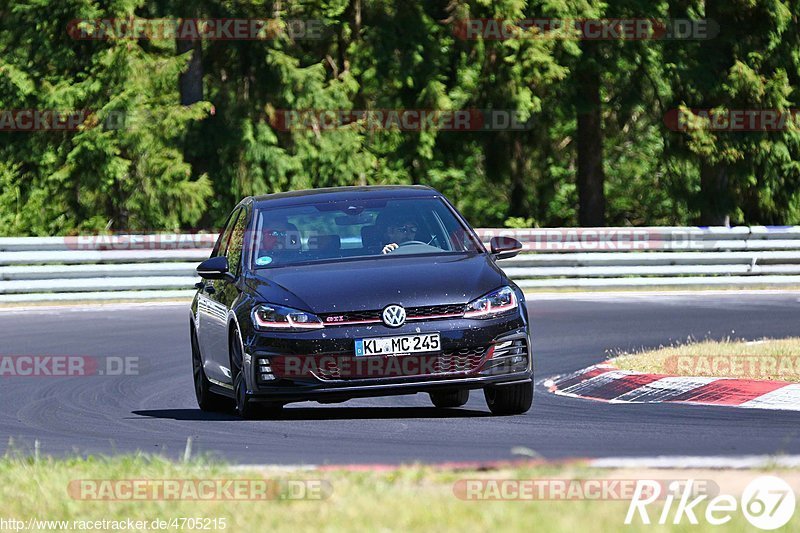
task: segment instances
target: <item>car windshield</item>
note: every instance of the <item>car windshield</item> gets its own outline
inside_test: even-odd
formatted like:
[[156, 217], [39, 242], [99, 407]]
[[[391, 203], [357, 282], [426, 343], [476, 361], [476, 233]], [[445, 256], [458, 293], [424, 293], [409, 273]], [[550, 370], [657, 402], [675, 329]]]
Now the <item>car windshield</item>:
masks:
[[441, 199], [401, 199], [324, 203], [272, 209], [262, 208], [256, 211], [254, 237], [251, 241], [254, 268], [272, 268], [310, 262], [363, 257], [392, 257], [411, 254], [447, 254], [480, 252], [480, 245]]

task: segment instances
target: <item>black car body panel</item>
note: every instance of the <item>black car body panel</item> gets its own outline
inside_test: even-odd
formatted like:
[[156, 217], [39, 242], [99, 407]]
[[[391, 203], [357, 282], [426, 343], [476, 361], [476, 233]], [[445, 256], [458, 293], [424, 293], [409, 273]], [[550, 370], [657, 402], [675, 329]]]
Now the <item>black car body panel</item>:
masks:
[[[440, 193], [426, 187], [357, 187], [286, 193], [245, 199], [236, 207], [211, 256], [219, 255], [226, 238], [241, 248], [228, 250], [233, 271], [218, 279], [206, 279], [191, 305], [190, 324], [198, 340], [204, 373], [216, 393], [232, 397], [236, 372], [241, 371], [249, 399], [284, 403], [307, 400], [336, 401], [365, 396], [383, 396], [456, 388], [479, 388], [531, 382], [533, 370], [530, 330], [523, 292], [507, 278], [464, 219]], [[473, 251], [373, 257], [340, 258], [266, 269], [253, 268], [253, 228], [258, 210], [329, 203], [369, 201], [377, 198], [436, 199], [445, 203], [476, 245]], [[355, 359], [354, 340], [427, 334], [439, 333], [441, 345], [437, 352], [420, 355], [421, 372], [398, 375], [342, 375], [340, 367]], [[302, 331], [265, 331], [254, 325], [254, 309], [265, 302], [313, 313], [324, 322], [324, 327]], [[512, 287], [518, 306], [505, 315], [488, 318], [465, 318], [466, 304], [502, 287]], [[401, 327], [388, 327], [381, 319], [381, 311], [392, 303], [406, 309], [408, 319]], [[312, 370], [281, 376], [278, 368], [287, 366], [288, 356], [315, 360]], [[258, 369], [261, 364], [275, 367], [269, 382], [261, 381]], [[240, 363], [231, 359], [231, 342], [239, 343], [242, 355]], [[324, 359], [327, 368], [316, 364]]]
[[377, 302], [387, 302], [380, 309], [391, 303], [412, 307], [447, 304], [464, 304], [502, 285], [503, 273], [492, 263], [487, 264], [485, 254], [463, 255], [452, 257], [431, 257], [424, 264], [415, 256], [402, 256], [389, 260], [350, 260], [298, 266], [271, 271], [269, 278], [258, 276], [252, 278], [252, 286], [265, 301], [284, 302], [291, 307], [297, 307], [321, 314], [374, 309]]

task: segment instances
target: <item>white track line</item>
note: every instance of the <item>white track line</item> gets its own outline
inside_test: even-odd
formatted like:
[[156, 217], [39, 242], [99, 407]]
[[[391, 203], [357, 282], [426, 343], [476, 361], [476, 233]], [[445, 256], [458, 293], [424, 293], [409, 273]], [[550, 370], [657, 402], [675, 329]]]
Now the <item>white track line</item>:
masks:
[[645, 457], [613, 457], [593, 459], [588, 462], [589, 466], [600, 468], [655, 468], [678, 469], [700, 468], [723, 469], [755, 469], [775, 467], [788, 468], [795, 468], [800, 466], [800, 456], [796, 455], [775, 456], [765, 455], [748, 455], [746, 456], [667, 456]]
[[[800, 467], [800, 455], [745, 455], [741, 456], [664, 456], [642, 457], [609, 457], [584, 460], [566, 460], [567, 464], [575, 462], [594, 468], [623, 469], [635, 468], [670, 469], [735, 469], [796, 468]], [[323, 466], [314, 464], [302, 465], [256, 464], [243, 464], [227, 466], [230, 471], [313, 471]], [[563, 462], [555, 459], [552, 464], [557, 465]], [[353, 464], [360, 469], [367, 465]], [[348, 465], [340, 465], [346, 469]], [[436, 463], [429, 466], [436, 467]]]

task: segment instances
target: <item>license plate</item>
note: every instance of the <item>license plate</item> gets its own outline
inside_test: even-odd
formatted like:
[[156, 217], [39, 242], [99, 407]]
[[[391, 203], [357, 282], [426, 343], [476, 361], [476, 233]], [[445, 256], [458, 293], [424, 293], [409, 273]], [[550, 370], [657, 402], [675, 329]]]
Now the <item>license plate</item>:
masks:
[[440, 350], [440, 335], [436, 333], [434, 334], [429, 334], [363, 339], [357, 339], [355, 342], [355, 356], [361, 356], [388, 355], [411, 354], [416, 353], [435, 352]]

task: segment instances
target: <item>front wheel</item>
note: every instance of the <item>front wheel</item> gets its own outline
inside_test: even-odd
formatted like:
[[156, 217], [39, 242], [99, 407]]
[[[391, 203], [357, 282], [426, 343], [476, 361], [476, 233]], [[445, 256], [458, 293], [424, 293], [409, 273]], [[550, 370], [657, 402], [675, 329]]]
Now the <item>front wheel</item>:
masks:
[[239, 416], [244, 419], [252, 419], [257, 418], [258, 413], [255, 404], [251, 401], [250, 396], [247, 392], [247, 388], [242, 370], [238, 370], [234, 383], [235, 401], [236, 411]]
[[235, 328], [230, 335], [229, 344], [231, 366], [231, 370], [234, 377], [233, 384], [236, 413], [242, 418], [247, 419], [252, 419], [257, 417], [256, 407], [252, 401], [248, 392], [243, 369], [243, 354], [238, 332]]
[[247, 392], [247, 388], [244, 374], [242, 370], [243, 360], [241, 346], [238, 340], [238, 333], [235, 329], [231, 337], [230, 347], [231, 361], [231, 368], [234, 373], [234, 392], [236, 412], [242, 419], [255, 419], [263, 416], [270, 417], [276, 417], [282, 412], [283, 404], [279, 403], [259, 403], [252, 400], [251, 395]]
[[270, 418], [275, 418], [279, 417], [283, 410], [283, 404], [275, 402], [256, 402], [251, 399], [246, 390], [246, 386], [243, 373], [239, 371], [236, 378], [234, 387], [236, 398], [236, 411], [239, 416], [245, 419]]
[[486, 402], [491, 412], [496, 415], [512, 415], [525, 413], [531, 408], [533, 399], [533, 383], [522, 383], [522, 384], [486, 387], [484, 391]]
[[460, 390], [430, 392], [429, 394], [433, 405], [439, 408], [451, 408], [460, 407], [467, 403], [469, 399], [469, 389], [458, 389]]

